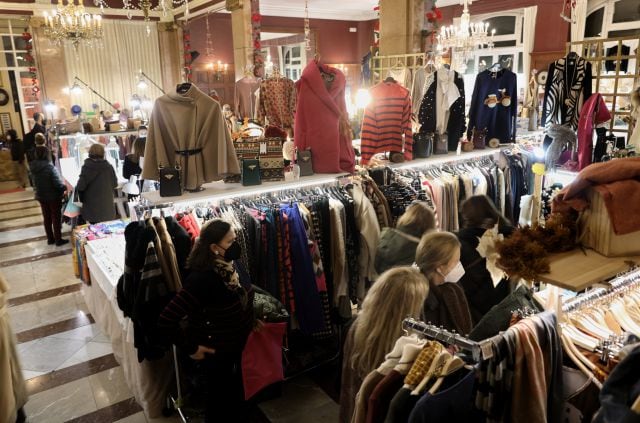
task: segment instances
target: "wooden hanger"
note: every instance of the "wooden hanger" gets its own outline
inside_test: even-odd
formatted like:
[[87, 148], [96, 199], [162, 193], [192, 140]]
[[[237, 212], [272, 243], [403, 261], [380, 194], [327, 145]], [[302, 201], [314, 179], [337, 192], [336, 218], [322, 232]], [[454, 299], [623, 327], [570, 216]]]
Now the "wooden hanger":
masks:
[[443, 350], [432, 362], [430, 367], [425, 376], [418, 386], [410, 394], [416, 396], [422, 392], [431, 378], [437, 374], [440, 374], [446, 363], [450, 360], [452, 356], [447, 350]]
[[446, 377], [452, 374], [465, 366], [465, 362], [459, 357], [454, 355], [446, 362], [441, 372], [438, 376], [438, 378], [432, 387], [428, 392], [432, 395], [437, 392]]

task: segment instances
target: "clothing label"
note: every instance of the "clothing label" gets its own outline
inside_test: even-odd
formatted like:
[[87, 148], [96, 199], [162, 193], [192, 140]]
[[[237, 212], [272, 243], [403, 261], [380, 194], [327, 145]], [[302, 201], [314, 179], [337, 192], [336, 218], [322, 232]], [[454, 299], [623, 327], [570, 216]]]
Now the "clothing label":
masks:
[[491, 342], [485, 342], [481, 344], [480, 345], [483, 360], [487, 360], [493, 357], [493, 350]]
[[266, 154], [267, 152], [267, 143], [263, 142], [261, 143], [260, 144], [260, 154]]

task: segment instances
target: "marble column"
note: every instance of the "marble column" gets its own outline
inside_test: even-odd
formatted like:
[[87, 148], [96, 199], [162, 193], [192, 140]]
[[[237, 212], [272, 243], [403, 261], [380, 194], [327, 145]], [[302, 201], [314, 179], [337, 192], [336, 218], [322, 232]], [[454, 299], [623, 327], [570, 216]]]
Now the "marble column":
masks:
[[182, 78], [182, 60], [183, 56], [182, 51], [182, 31], [178, 24], [171, 22], [159, 22], [157, 26], [158, 30], [158, 37], [160, 54], [161, 80], [161, 84], [165, 92], [173, 90], [177, 84], [181, 82]]
[[380, 0], [380, 54], [384, 56], [393, 55], [415, 53], [421, 52], [421, 45], [422, 31], [424, 23], [425, 1], [405, 0]]
[[250, 0], [226, 0], [226, 9], [231, 12], [232, 18], [232, 29], [234, 53], [234, 58], [235, 80], [237, 81], [243, 77], [247, 65], [253, 65], [253, 49], [251, 17], [251, 4]]

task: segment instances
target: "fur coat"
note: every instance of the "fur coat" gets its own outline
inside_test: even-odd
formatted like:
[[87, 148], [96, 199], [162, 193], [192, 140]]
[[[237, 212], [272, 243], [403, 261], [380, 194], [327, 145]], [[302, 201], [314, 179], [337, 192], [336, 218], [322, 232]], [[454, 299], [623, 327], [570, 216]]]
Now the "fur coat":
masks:
[[[345, 100], [345, 92], [346, 80], [344, 74], [340, 70], [311, 61], [304, 70], [300, 79], [296, 82], [297, 98], [297, 104], [295, 120], [295, 144], [298, 150], [311, 149], [313, 169], [315, 173], [328, 173], [353, 172], [355, 165], [355, 156], [352, 144], [351, 134]], [[332, 81], [325, 83], [323, 73]]]
[[[205, 183], [219, 180], [228, 175], [241, 173], [230, 133], [225, 123], [220, 104], [205, 94], [193, 84], [183, 96], [174, 90], [156, 100], [149, 123], [142, 175], [143, 179], [158, 180], [158, 166], [172, 167], [177, 164], [181, 165], [182, 186], [187, 189], [195, 189]], [[176, 151], [191, 151], [181, 155]]]

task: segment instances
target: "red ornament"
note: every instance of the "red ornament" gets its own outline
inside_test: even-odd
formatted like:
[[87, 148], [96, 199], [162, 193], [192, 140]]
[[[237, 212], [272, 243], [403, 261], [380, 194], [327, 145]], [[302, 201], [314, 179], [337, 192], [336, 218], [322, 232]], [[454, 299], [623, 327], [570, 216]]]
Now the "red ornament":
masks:
[[32, 92], [35, 94], [37, 94], [40, 90], [38, 86], [34, 86], [33, 88], [32, 86]]
[[254, 40], [254, 47], [255, 49], [259, 49], [261, 48], [261, 44], [260, 41], [256, 40], [255, 42]]
[[261, 20], [261, 15], [258, 13], [254, 13], [252, 16], [252, 21], [255, 22], [260, 22]]
[[441, 20], [443, 16], [442, 17], [442, 13], [440, 9], [434, 6], [433, 11], [435, 12], [435, 16], [437, 20]]

